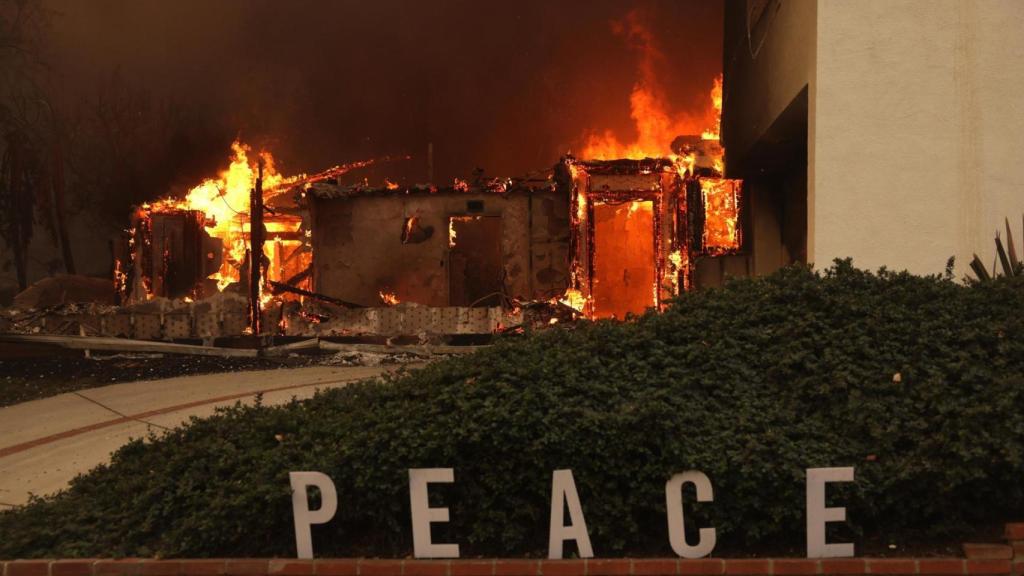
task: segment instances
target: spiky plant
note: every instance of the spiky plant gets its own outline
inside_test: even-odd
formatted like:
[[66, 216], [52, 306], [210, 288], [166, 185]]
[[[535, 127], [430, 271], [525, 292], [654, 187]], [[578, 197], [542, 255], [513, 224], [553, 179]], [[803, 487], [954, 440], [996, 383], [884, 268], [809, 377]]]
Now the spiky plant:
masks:
[[995, 242], [998, 262], [1002, 269], [1002, 274], [994, 261], [991, 274], [977, 254], [974, 254], [970, 266], [978, 281], [988, 281], [999, 276], [1024, 276], [1024, 263], [1018, 257], [1008, 218], [1005, 220], [1006, 242], [1005, 248], [998, 230], [996, 231]]

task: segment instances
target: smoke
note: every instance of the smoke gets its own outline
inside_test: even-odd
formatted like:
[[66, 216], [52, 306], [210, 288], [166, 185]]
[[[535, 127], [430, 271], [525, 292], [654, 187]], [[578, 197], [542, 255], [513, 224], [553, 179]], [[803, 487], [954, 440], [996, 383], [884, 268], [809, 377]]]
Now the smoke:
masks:
[[[160, 168], [160, 178], [144, 179], [149, 197], [163, 196], [172, 188], [195, 183], [225, 161], [230, 141], [237, 136], [274, 152], [284, 172], [316, 171], [339, 163], [388, 155], [413, 155], [411, 160], [351, 174], [355, 178], [420, 182], [427, 179], [426, 147], [433, 142], [435, 181], [444, 182], [482, 168], [490, 175], [516, 175], [550, 167], [561, 154], [582, 148], [586, 134], [605, 128], [624, 142], [637, 138], [630, 106], [635, 84], [648, 86], [677, 113], [704, 113], [709, 85], [721, 70], [721, 3], [702, 0], [624, 3], [616, 0], [485, 2], [465, 0], [408, 1], [216, 0], [44, 0], [54, 15], [50, 32], [52, 68], [66, 106], [97, 97], [115, 74], [131, 90], [145, 92], [153, 107], [169, 107], [183, 125], [162, 129], [176, 138], [173, 162]], [[167, 154], [167, 145], [152, 148]]]

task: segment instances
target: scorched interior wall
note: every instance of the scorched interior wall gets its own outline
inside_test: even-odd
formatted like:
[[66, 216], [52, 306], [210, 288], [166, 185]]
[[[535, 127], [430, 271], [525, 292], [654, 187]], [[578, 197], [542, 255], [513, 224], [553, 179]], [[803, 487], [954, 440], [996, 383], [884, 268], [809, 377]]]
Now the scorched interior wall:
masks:
[[[526, 299], [551, 297], [564, 291], [567, 284], [568, 248], [568, 227], [567, 202], [558, 192], [475, 193], [470, 192], [402, 193], [342, 196], [335, 198], [311, 198], [311, 209], [315, 291], [357, 304], [372, 306], [381, 306], [380, 292], [393, 292], [400, 301], [432, 306], [450, 306], [449, 218], [463, 216], [500, 218], [503, 285], [506, 296]], [[408, 218], [415, 218], [416, 233], [403, 243], [403, 234]]]

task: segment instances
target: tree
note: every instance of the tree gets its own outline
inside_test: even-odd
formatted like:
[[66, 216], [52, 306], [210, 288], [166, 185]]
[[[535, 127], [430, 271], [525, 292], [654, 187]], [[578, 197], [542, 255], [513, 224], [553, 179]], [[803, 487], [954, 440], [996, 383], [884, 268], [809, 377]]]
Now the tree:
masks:
[[27, 254], [36, 213], [61, 250], [63, 266], [68, 273], [75, 273], [75, 268], [66, 225], [63, 138], [59, 118], [41, 86], [39, 80], [46, 72], [41, 56], [48, 15], [37, 0], [0, 0], [0, 219], [0, 236], [12, 250], [19, 284], [23, 290], [28, 285]]
[[38, 64], [34, 32], [37, 28], [38, 5], [25, 0], [0, 0], [0, 140], [2, 155], [0, 159], [0, 215], [3, 219], [0, 229], [0, 236], [12, 250], [19, 285], [23, 290], [27, 285], [27, 248], [32, 236], [34, 198], [27, 139], [24, 131], [25, 103], [37, 93], [33, 72]]

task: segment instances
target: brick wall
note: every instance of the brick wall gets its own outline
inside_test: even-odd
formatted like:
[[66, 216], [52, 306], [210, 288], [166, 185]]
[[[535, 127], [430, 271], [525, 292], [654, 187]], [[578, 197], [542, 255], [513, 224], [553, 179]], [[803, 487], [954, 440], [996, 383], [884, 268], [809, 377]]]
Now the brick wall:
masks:
[[964, 544], [965, 558], [878, 558], [814, 559], [792, 558], [768, 559], [716, 559], [684, 560], [672, 558], [561, 560], [507, 559], [420, 560], [332, 559], [305, 560], [285, 559], [223, 559], [183, 560], [128, 559], [18, 560], [0, 562], [0, 576], [812, 576], [853, 576], [875, 574], [891, 576], [1024, 576], [1024, 522], [1006, 525], [1006, 544]]

